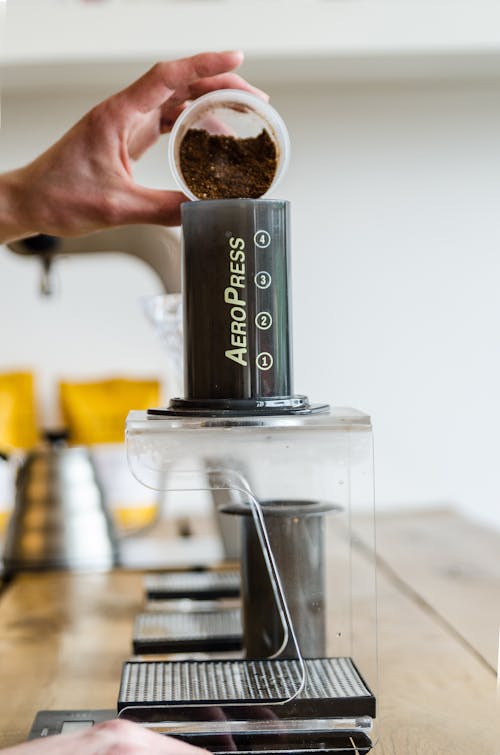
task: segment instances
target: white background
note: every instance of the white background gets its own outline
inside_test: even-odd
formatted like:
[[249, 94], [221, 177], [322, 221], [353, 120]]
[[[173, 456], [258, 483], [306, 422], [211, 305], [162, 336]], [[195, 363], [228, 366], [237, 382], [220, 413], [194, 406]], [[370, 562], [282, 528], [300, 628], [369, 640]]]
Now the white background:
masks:
[[[500, 527], [500, 337], [500, 88], [497, 82], [454, 81], [374, 84], [275, 85], [269, 90], [290, 131], [293, 153], [289, 170], [276, 195], [292, 201], [293, 220], [294, 328], [296, 390], [318, 400], [359, 407], [372, 415], [375, 427], [377, 500], [379, 507], [454, 504], [473, 516]], [[38, 270], [34, 262], [21, 259], [0, 248], [0, 370], [29, 367], [38, 373], [40, 409], [46, 423], [52, 420], [56, 380], [62, 378], [104, 377], [112, 374], [161, 375], [164, 371], [164, 356], [140, 309], [139, 296], [160, 290], [153, 273], [138, 261], [122, 256], [67, 260], [58, 265], [61, 292], [53, 301], [37, 296]], [[106, 92], [96, 89], [88, 91], [3, 96], [0, 138], [0, 170], [20, 165], [38, 153]], [[137, 178], [151, 186], [172, 187], [164, 140], [137, 166]]]

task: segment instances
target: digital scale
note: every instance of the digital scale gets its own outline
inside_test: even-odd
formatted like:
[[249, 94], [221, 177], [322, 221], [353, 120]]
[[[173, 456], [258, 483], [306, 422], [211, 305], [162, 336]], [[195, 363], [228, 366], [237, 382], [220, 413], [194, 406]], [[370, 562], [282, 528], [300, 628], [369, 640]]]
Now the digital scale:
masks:
[[87, 729], [96, 724], [112, 719], [116, 717], [116, 712], [112, 710], [83, 710], [79, 711], [71, 710], [43, 710], [37, 713], [29, 734], [28, 740], [60, 734], [68, 734]]
[[[338, 755], [355, 755], [368, 751], [371, 745], [369, 737], [359, 732], [353, 734], [332, 731], [327, 722], [318, 721], [314, 727], [305, 728], [300, 721], [290, 721], [288, 730], [278, 732], [255, 726], [248, 722], [238, 730], [234, 729], [231, 734], [231, 746], [214, 740], [209, 748], [215, 755], [231, 752], [246, 752], [262, 755], [271, 751], [291, 755], [308, 755], [316, 753], [334, 752]], [[68, 734], [87, 729], [96, 724], [115, 718], [113, 710], [89, 710], [87, 711], [41, 711], [36, 715], [28, 740], [59, 734]], [[200, 739], [194, 734], [187, 736], [177, 735], [178, 737], [195, 745], [200, 745]]]

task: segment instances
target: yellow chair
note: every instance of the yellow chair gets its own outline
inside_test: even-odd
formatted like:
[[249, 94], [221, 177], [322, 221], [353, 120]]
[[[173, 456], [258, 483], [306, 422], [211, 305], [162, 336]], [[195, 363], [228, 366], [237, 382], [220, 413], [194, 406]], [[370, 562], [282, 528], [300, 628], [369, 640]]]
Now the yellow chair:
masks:
[[69, 431], [71, 444], [91, 445], [101, 443], [123, 443], [125, 422], [128, 412], [132, 409], [145, 409], [158, 405], [160, 397], [160, 386], [157, 380], [133, 380], [118, 378], [94, 382], [60, 382], [60, 391], [61, 409], [65, 424]]
[[0, 374], [0, 450], [28, 449], [36, 444], [39, 438], [36, 418], [34, 384], [33, 374], [28, 372], [9, 372]]
[[111, 510], [119, 526], [126, 531], [145, 527], [152, 523], [157, 515], [158, 504], [144, 488], [137, 489], [139, 485], [127, 469], [124, 442], [125, 419], [130, 409], [145, 409], [160, 405], [160, 384], [158, 380], [134, 380], [122, 378], [113, 378], [94, 382], [74, 382], [62, 381], [59, 385], [60, 406], [65, 425], [69, 432], [70, 443], [94, 446], [94, 454], [107, 495]]
[[[34, 376], [29, 372], [7, 372], [0, 374], [0, 452], [9, 454], [15, 451], [28, 449], [35, 445], [39, 438], [36, 417], [35, 401]], [[14, 492], [11, 482], [11, 475], [6, 473], [6, 469], [2, 468], [0, 492], [0, 532], [4, 530], [8, 519], [13, 502]]]

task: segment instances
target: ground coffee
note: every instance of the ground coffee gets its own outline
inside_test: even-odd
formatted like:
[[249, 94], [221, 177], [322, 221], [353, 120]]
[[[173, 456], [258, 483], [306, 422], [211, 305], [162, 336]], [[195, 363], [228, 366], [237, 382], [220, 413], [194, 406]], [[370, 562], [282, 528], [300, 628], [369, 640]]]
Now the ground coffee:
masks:
[[182, 140], [179, 151], [180, 169], [186, 183], [194, 195], [200, 199], [258, 198], [265, 194], [271, 185], [277, 169], [277, 154], [276, 147], [268, 132], [264, 129], [257, 137], [245, 138], [236, 138], [231, 136], [211, 134], [204, 129], [189, 129]]

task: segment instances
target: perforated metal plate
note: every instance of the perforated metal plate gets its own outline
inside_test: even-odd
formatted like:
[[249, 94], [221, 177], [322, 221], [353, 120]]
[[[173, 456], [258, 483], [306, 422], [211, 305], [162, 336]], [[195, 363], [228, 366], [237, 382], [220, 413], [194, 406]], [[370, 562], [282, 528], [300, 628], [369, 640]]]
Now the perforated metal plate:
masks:
[[150, 613], [154, 612], [163, 613], [194, 613], [211, 612], [223, 610], [239, 608], [242, 602], [238, 596], [233, 598], [222, 598], [206, 600], [201, 600], [189, 598], [165, 599], [155, 599], [146, 601], [144, 608], [144, 612]]
[[[281, 703], [294, 695], [301, 682], [301, 668], [296, 660], [212, 660], [214, 661], [128, 662], [124, 665], [117, 709], [122, 710], [128, 706], [165, 706], [189, 709], [190, 705], [196, 705], [199, 712], [202, 706], [223, 708], [235, 704], [252, 707]], [[375, 699], [350, 658], [306, 659], [307, 682], [304, 690], [291, 702], [273, 709], [281, 717], [294, 716], [307, 717], [330, 716], [375, 716]]]
[[241, 613], [239, 609], [183, 613], [142, 613], [137, 616], [134, 625], [133, 648], [135, 653], [148, 653], [237, 650], [242, 648]]
[[240, 575], [238, 570], [227, 570], [219, 572], [209, 571], [190, 571], [170, 573], [164, 573], [145, 575], [145, 588], [148, 599], [176, 599], [181, 598], [206, 599], [214, 599], [226, 597], [236, 597], [240, 595]]

